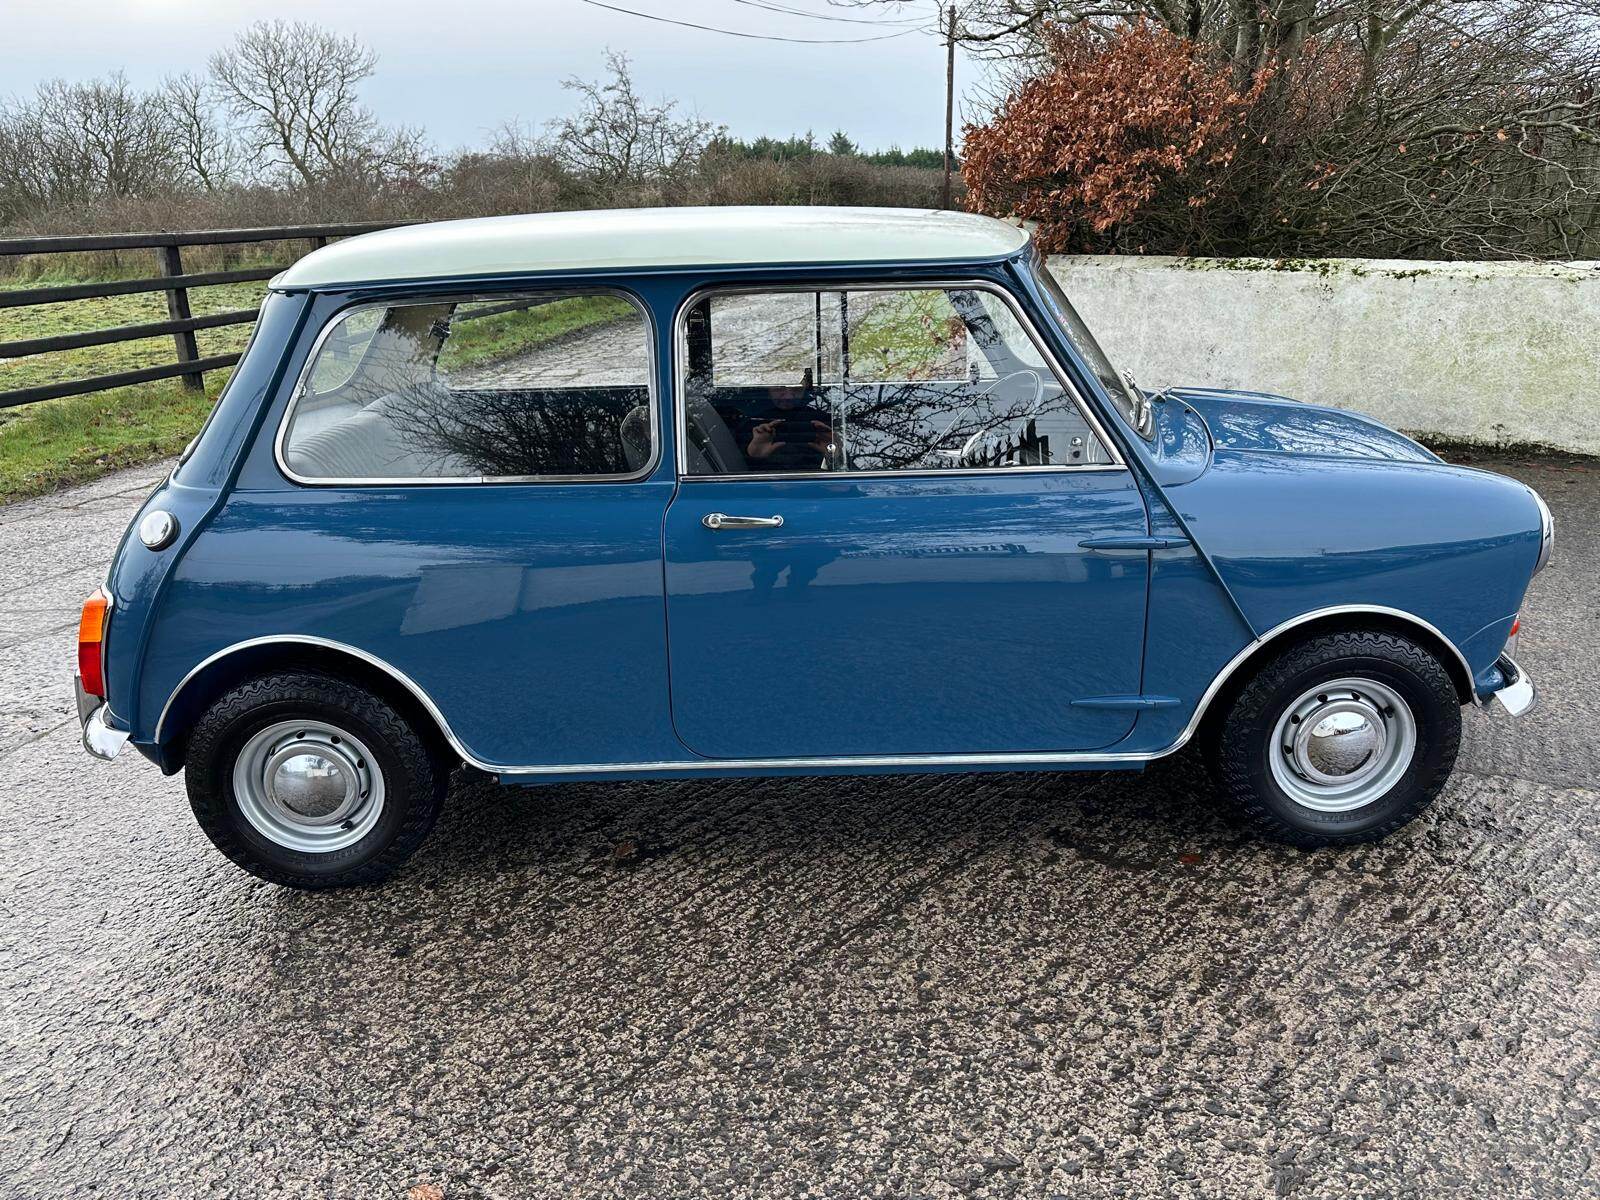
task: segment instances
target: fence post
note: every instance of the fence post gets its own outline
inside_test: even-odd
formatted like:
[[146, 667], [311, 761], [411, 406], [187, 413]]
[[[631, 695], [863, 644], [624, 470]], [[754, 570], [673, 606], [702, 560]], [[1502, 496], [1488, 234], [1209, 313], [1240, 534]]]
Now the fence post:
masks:
[[[167, 288], [165, 294], [169, 318], [173, 320], [190, 320], [192, 316], [186, 287]], [[193, 329], [173, 333], [178, 363], [193, 362], [199, 358], [197, 340]], [[175, 243], [158, 247], [163, 275], [170, 277], [181, 276], [184, 272], [179, 246]], [[184, 386], [190, 390], [203, 391], [204, 385], [202, 372], [183, 373]]]

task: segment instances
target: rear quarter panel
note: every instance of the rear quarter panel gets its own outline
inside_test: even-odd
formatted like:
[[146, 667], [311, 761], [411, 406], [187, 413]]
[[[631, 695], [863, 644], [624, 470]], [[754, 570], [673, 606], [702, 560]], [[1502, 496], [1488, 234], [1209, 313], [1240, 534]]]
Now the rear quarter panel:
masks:
[[310, 636], [357, 648], [404, 673], [440, 707], [461, 744], [483, 765], [515, 765], [541, 761], [600, 762], [671, 753], [660, 569], [660, 521], [673, 485], [646, 480], [627, 484], [234, 490], [172, 574], [146, 654], [140, 710], [151, 723], [181, 678], [203, 658], [247, 638]]
[[[255, 434], [285, 372], [296, 366], [298, 334], [310, 308], [306, 295], [267, 294], [248, 349], [181, 465], [152, 492], [130, 523], [112, 562], [107, 583], [115, 604], [105, 644], [109, 706], [119, 727], [131, 729], [136, 743], [148, 740], [157, 714], [141, 711], [144, 655], [175, 566], [202, 535], [224, 499], [243, 452]], [[132, 533], [145, 513], [157, 507], [175, 516], [179, 531], [173, 543], [156, 552], [148, 549]]]
[[[659, 523], [674, 486], [669, 440], [649, 477], [635, 481], [573, 484], [304, 487], [287, 480], [274, 462], [273, 443], [288, 397], [319, 331], [343, 308], [360, 300], [417, 294], [416, 286], [396, 285], [369, 291], [273, 298], [291, 321], [263, 328], [230, 396], [184, 468], [148, 502], [173, 509], [184, 526], [179, 542], [154, 555], [131, 539], [113, 569], [119, 607], [112, 651], [117, 712], [145, 748], [155, 741], [162, 710], [188, 673], [214, 654], [251, 639], [313, 637], [352, 646], [407, 676], [441, 709], [459, 743], [482, 765], [681, 756], [667, 711]], [[523, 279], [488, 281], [481, 290], [520, 289], [551, 281]], [[658, 329], [656, 404], [669, 359]], [[477, 281], [456, 281], [449, 290], [476, 293]], [[162, 728], [162, 743], [183, 731]]]

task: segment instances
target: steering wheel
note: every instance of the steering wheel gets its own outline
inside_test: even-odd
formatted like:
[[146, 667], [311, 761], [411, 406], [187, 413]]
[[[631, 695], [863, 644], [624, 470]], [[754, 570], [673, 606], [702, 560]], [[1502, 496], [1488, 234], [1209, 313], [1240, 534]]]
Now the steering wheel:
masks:
[[[999, 377], [972, 398], [972, 402], [957, 413], [939, 437], [940, 443], [970, 412], [978, 417], [981, 425], [963, 444], [959, 451], [939, 451], [958, 462], [965, 459], [979, 440], [1002, 422], [981, 423], [983, 402], [997, 391], [1010, 390], [1009, 385], [1014, 381], [1031, 383], [1033, 394], [1026, 406], [1025, 417], [1034, 415], [1044, 400], [1045, 392], [1044, 382], [1039, 372], [1025, 367]], [[1003, 419], [1008, 421], [1014, 418], [1009, 416]]]

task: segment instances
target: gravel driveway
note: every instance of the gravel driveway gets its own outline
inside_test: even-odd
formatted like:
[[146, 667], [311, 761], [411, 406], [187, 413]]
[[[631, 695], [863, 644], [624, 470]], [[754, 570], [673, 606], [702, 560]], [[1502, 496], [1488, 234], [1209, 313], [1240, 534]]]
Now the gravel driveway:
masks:
[[1502, 465], [1540, 488], [1557, 513], [1557, 555], [1526, 614], [1522, 657], [1542, 688], [1541, 706], [1519, 723], [1471, 714], [1461, 772], [1428, 817], [1383, 846], [1310, 854], [1254, 842], [1214, 811], [1194, 764], [1180, 759], [1139, 775], [1036, 775], [570, 785], [523, 791], [459, 783], [432, 838], [403, 875], [379, 890], [307, 896], [252, 881], [214, 852], [191, 820], [181, 786], [130, 753], [106, 765], [79, 751], [66, 680], [75, 615], [156, 468], [0, 510], [0, 1173], [5, 1196], [400, 1196], [429, 1183], [448, 1197], [636, 1196], [1571, 1196], [1600, 1194], [1600, 830], [1594, 731], [1600, 651], [1600, 475], [1591, 465]]

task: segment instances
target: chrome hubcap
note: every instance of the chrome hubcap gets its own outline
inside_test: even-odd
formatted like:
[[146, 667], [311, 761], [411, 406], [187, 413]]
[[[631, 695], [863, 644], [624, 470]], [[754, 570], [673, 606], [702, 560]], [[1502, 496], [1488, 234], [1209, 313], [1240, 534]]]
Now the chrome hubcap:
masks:
[[233, 772], [234, 794], [243, 815], [257, 831], [280, 846], [304, 852], [327, 853], [351, 846], [369, 833], [381, 815], [384, 801], [384, 780], [365, 745], [344, 730], [321, 721], [280, 721], [255, 733], [240, 751]]
[[1417, 741], [1415, 718], [1406, 702], [1393, 688], [1374, 680], [1350, 676], [1321, 684], [1300, 696], [1279, 718], [1267, 753], [1275, 782], [1297, 803], [1321, 812], [1347, 812], [1372, 803], [1389, 792], [1411, 764]]

